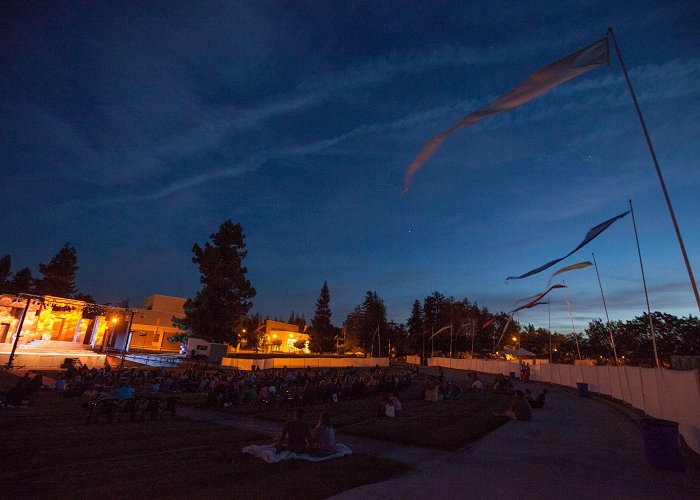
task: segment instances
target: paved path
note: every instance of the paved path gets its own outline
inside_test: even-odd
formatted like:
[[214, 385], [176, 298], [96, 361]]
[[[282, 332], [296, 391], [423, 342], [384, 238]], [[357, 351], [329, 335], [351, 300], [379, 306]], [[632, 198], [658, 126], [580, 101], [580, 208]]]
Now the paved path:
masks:
[[[568, 389], [550, 389], [547, 399], [547, 409], [533, 411], [533, 422], [510, 422], [469, 447], [453, 452], [449, 452], [391, 443], [339, 433], [339, 439], [357, 452], [394, 459], [410, 464], [413, 468], [410, 472], [388, 480], [356, 488], [337, 495], [333, 499], [403, 499], [500, 498], [643, 498], [700, 499], [700, 472], [691, 464], [685, 472], [660, 471], [648, 465], [644, 453], [643, 441], [637, 423], [611, 404], [600, 400], [581, 398]], [[181, 414], [196, 419], [215, 421], [222, 424], [252, 429], [271, 436], [279, 436], [281, 423], [182, 407]]]

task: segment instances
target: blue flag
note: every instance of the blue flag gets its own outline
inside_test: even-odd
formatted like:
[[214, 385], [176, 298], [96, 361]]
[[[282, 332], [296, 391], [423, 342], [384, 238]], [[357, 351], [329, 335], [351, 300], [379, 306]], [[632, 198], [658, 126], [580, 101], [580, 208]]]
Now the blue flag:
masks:
[[584, 239], [576, 248], [563, 257], [553, 260], [520, 276], [509, 276], [506, 280], [517, 279], [522, 279], [537, 274], [546, 269], [565, 259], [573, 254], [598, 236], [617, 220], [627, 215], [631, 211], [627, 211], [603, 222], [589, 230]]

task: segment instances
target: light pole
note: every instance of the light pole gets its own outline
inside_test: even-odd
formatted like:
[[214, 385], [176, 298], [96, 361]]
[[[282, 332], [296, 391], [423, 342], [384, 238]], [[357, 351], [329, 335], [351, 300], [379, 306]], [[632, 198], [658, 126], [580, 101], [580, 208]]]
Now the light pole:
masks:
[[21, 298], [26, 298], [27, 302], [24, 308], [18, 324], [13, 345], [6, 367], [7, 369], [11, 369], [16, 350], [21, 333], [23, 324], [25, 320], [30, 305], [33, 300], [37, 300], [39, 304], [43, 304], [43, 297], [29, 294], [24, 294], [22, 293], [18, 295]]
[[135, 313], [133, 309], [129, 309], [130, 316], [126, 334], [124, 344], [122, 348], [120, 367], [121, 369], [124, 365], [125, 361], [125, 354], [131, 339], [131, 334], [132, 334], [131, 330]]
[[[110, 339], [109, 330], [110, 329], [106, 328], [103, 340], [101, 352], [105, 352], [107, 348], [107, 345]], [[118, 318], [114, 315], [111, 319], [112, 325], [112, 333], [111, 338], [113, 339], [115, 335], [117, 322], [118, 322]]]

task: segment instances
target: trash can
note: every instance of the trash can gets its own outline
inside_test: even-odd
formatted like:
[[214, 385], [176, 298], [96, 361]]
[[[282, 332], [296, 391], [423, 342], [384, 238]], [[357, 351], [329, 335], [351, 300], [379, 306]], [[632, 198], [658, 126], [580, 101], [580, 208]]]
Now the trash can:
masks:
[[510, 374], [510, 380], [512, 381], [516, 380], [516, 373], [512, 371], [508, 373]]
[[647, 461], [653, 467], [663, 470], [684, 470], [684, 465], [680, 443], [678, 427], [678, 423], [666, 420], [651, 418], [643, 418], [640, 422], [640, 426], [642, 433]]
[[589, 397], [588, 387], [588, 383], [577, 383], [578, 393], [579, 397]]

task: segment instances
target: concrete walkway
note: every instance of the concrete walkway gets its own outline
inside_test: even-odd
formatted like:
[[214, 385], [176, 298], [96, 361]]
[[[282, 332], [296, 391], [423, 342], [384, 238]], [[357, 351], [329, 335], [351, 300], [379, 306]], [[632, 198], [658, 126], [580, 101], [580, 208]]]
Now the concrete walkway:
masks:
[[[413, 469], [405, 474], [385, 481], [356, 488], [337, 495], [333, 499], [401, 499], [500, 498], [643, 498], [700, 499], [700, 474], [695, 464], [689, 463], [685, 472], [658, 471], [647, 464], [642, 437], [637, 423], [611, 404], [603, 401], [578, 397], [576, 393], [565, 389], [549, 389], [546, 409], [533, 411], [533, 422], [510, 422], [469, 447], [453, 452], [448, 452], [392, 443], [339, 433], [338, 439], [352, 448], [355, 452], [395, 459], [411, 465]], [[282, 428], [280, 423], [191, 408], [182, 408], [181, 414], [194, 419], [214, 421], [220, 424], [246, 428], [277, 437]]]

